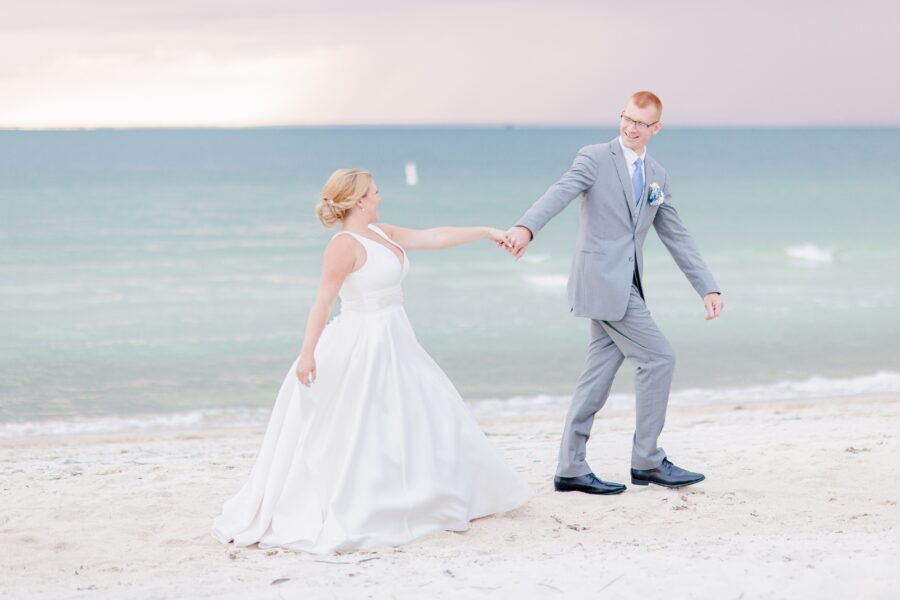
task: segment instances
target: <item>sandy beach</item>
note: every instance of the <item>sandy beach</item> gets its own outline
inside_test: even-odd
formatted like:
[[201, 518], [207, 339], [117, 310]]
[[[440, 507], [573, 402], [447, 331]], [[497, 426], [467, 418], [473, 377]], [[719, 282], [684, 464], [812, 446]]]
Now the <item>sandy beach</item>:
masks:
[[32, 438], [0, 441], [0, 552], [0, 597], [7, 598], [579, 598], [896, 598], [900, 579], [895, 565], [900, 554], [900, 465], [897, 461], [900, 397], [879, 397], [749, 405], [672, 407], [661, 442], [675, 463], [706, 472], [707, 482], [680, 490], [631, 486], [628, 474], [633, 412], [600, 413], [589, 448], [590, 463], [600, 477], [630, 484], [625, 494], [613, 497], [554, 493], [551, 483], [563, 415], [482, 419], [482, 426], [537, 492], [535, 499], [516, 511], [479, 520], [465, 533], [437, 533], [399, 548], [329, 557], [222, 545], [209, 536], [211, 520], [247, 475], [261, 440], [261, 429]]

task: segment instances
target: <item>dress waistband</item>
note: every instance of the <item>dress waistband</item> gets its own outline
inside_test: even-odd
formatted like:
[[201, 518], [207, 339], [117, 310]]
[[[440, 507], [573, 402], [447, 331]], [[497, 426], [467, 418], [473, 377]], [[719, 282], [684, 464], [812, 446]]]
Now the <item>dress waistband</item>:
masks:
[[347, 298], [341, 297], [341, 311], [357, 311], [366, 312], [379, 310], [395, 306], [401, 306], [403, 302], [403, 296], [402, 289], [398, 288], [394, 288], [378, 292], [370, 293], [360, 298]]

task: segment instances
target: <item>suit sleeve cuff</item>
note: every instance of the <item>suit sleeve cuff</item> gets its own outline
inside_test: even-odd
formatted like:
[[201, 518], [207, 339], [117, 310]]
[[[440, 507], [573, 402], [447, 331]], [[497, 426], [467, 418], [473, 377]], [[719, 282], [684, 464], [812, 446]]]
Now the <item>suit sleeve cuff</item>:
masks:
[[531, 239], [533, 240], [536, 232], [539, 229], [531, 223], [526, 221], [521, 221], [514, 224], [514, 226], [521, 227], [527, 229], [531, 235]]

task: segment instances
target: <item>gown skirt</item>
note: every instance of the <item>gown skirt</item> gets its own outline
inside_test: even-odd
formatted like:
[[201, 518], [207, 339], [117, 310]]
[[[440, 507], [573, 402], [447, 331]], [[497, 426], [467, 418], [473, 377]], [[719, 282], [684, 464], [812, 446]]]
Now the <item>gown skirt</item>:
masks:
[[380, 298], [369, 296], [361, 310], [345, 309], [325, 327], [315, 351], [318, 377], [310, 388], [301, 385], [295, 374], [296, 360], [282, 383], [252, 470], [240, 490], [227, 501], [213, 525], [213, 536], [221, 542], [244, 546], [259, 543], [260, 548], [277, 547], [314, 553], [331, 553], [399, 545], [438, 530], [466, 531], [470, 520], [516, 508], [533, 496], [532, 490], [506, 462], [497, 448], [488, 440], [448, 377], [419, 344], [395, 291]]

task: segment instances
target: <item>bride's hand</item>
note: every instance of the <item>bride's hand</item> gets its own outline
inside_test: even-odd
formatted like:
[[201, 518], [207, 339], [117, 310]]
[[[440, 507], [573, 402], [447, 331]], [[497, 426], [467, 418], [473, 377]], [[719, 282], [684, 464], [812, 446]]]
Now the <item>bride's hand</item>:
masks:
[[301, 356], [298, 361], [296, 369], [296, 374], [300, 383], [308, 387], [315, 381], [316, 375], [316, 367], [314, 359]]
[[506, 248], [506, 232], [502, 230], [489, 227], [488, 226], [487, 230], [489, 238], [492, 241], [500, 248]]

